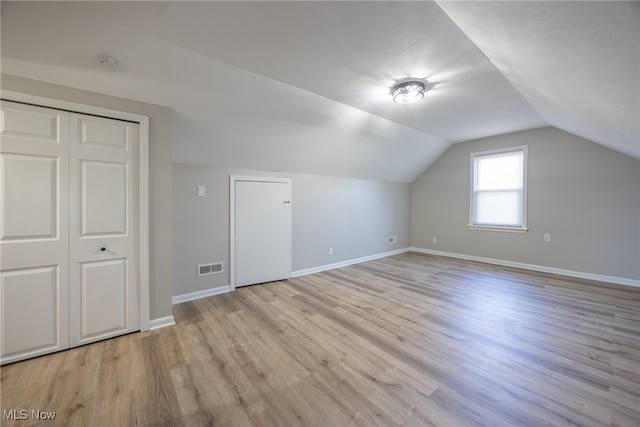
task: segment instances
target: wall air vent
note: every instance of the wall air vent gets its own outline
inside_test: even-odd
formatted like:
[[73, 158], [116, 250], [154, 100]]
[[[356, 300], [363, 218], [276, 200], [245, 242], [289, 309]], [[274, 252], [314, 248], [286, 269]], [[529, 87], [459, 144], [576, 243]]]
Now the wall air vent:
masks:
[[198, 265], [198, 276], [202, 276], [219, 273], [223, 272], [223, 264], [222, 262], [218, 262], [216, 263], [202, 264]]

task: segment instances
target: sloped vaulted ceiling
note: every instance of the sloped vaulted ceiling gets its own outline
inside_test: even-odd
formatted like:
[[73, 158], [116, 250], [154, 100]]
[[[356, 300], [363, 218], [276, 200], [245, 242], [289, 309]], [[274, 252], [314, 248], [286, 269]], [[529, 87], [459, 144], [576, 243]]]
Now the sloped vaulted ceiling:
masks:
[[517, 2], [439, 2], [440, 6], [550, 125], [635, 157], [640, 157], [639, 103], [640, 95], [639, 45], [640, 37], [640, 2], [541, 2]]
[[[453, 143], [547, 125], [556, 127], [630, 155], [640, 157], [638, 131], [640, 15], [637, 2], [184, 2], [2, 2], [2, 72], [112, 95], [169, 106], [174, 109], [174, 161], [264, 170], [300, 172], [411, 182]], [[391, 103], [389, 87], [408, 76], [425, 79], [433, 86], [421, 104], [402, 106]], [[108, 54], [119, 60], [117, 72], [99, 70], [96, 55]]]

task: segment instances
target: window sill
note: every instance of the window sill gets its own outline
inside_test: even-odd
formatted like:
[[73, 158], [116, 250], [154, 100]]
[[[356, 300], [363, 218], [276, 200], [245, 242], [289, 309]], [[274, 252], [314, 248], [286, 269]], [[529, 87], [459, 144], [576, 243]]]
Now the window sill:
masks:
[[500, 232], [521, 233], [527, 233], [529, 228], [524, 227], [520, 228], [512, 227], [490, 226], [487, 226], [470, 224], [468, 226], [469, 230], [486, 231], [496, 231]]

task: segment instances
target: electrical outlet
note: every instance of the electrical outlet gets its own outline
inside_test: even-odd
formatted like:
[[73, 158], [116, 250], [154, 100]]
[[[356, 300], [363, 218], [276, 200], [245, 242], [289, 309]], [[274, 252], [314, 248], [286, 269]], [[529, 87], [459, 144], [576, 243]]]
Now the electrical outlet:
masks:
[[330, 247], [328, 250], [328, 254], [331, 255], [333, 255], [333, 247]]
[[397, 243], [397, 236], [390, 236], [388, 239], [388, 243], [392, 244], [393, 243]]
[[432, 241], [434, 244], [437, 243], [437, 237], [433, 237], [432, 240]]
[[544, 242], [551, 242], [551, 235], [549, 234], [544, 234]]
[[203, 186], [199, 185], [198, 187], [197, 185], [197, 196], [200, 197], [204, 197], [205, 195], [205, 186]]

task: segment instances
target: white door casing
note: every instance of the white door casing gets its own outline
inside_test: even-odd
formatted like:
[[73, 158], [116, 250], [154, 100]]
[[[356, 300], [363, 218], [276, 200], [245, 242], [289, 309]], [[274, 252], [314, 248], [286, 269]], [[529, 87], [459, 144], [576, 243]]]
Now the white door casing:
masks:
[[[32, 107], [11, 103], [12, 108], [7, 110], [3, 100], [2, 151], [2, 234], [1, 238], [2, 298], [0, 318], [2, 322], [2, 364], [140, 329], [149, 330], [148, 235], [148, 117], [6, 91], [2, 91], [2, 98], [72, 110], [83, 110], [91, 114], [138, 122], [130, 123], [38, 107], [30, 114], [41, 120], [26, 130], [25, 122], [34, 118], [5, 117], [26, 114]], [[36, 140], [46, 151], [20, 153], [28, 146], [23, 140]], [[104, 308], [117, 302], [120, 310], [110, 311]], [[64, 135], [80, 140], [75, 148]], [[50, 146], [64, 146], [53, 153]], [[54, 258], [38, 258], [40, 252]], [[97, 192], [110, 196], [95, 198]], [[31, 316], [33, 312], [46, 313], [40, 316]], [[46, 198], [46, 191], [55, 195]], [[82, 220], [69, 219], [74, 215]]]
[[292, 242], [292, 226], [291, 179], [245, 177], [231, 176], [230, 188], [231, 208], [231, 288], [289, 278], [291, 274]]

